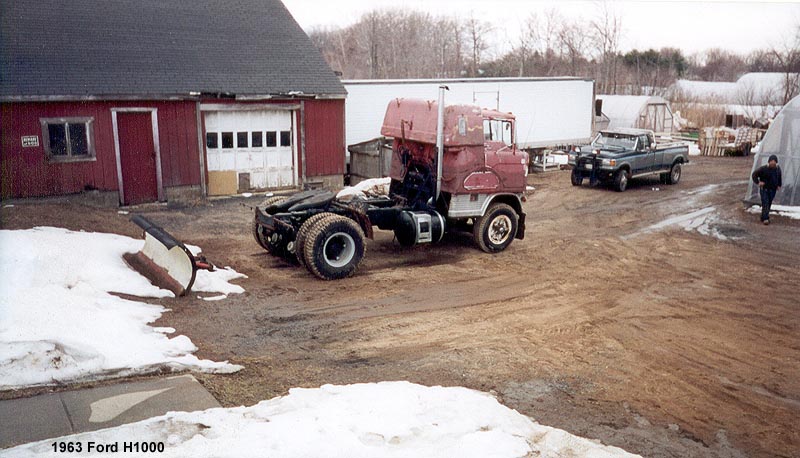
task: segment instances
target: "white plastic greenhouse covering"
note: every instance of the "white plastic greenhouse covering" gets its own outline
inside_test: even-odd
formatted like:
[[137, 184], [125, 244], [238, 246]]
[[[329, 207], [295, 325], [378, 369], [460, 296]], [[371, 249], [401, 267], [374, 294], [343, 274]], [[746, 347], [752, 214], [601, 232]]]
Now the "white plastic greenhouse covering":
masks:
[[[762, 141], [758, 152], [754, 159], [753, 172], [759, 167], [766, 164], [770, 155], [776, 155], [782, 172], [783, 188], [776, 194], [774, 205], [800, 206], [800, 96], [794, 98], [782, 109], [769, 128]], [[745, 202], [756, 204], [760, 204], [757, 186], [751, 180]]]

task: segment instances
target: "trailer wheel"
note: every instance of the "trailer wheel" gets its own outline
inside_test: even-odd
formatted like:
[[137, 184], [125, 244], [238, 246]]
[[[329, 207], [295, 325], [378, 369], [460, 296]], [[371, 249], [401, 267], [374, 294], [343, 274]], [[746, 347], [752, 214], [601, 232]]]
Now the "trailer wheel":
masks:
[[571, 184], [574, 186], [581, 186], [583, 179], [583, 175], [575, 168], [574, 167], [571, 173]]
[[[252, 232], [255, 239], [261, 247], [271, 254], [277, 246], [271, 241], [271, 234], [266, 231], [266, 229], [258, 225], [257, 219], [254, 217], [252, 225]], [[266, 199], [259, 207], [265, 207], [279, 203], [285, 200], [285, 197], [277, 196]]]
[[667, 176], [667, 184], [673, 185], [678, 183], [681, 177], [682, 171], [682, 167], [680, 163], [675, 163], [670, 170], [669, 174]]
[[614, 189], [619, 192], [624, 192], [627, 188], [629, 178], [628, 173], [625, 169], [621, 169], [614, 175]]
[[364, 256], [366, 247], [363, 232], [356, 222], [343, 216], [336, 215], [319, 220], [309, 229], [304, 241], [304, 261], [308, 270], [316, 276], [324, 280], [331, 280], [345, 278], [351, 276], [357, 269]]
[[516, 235], [518, 227], [518, 216], [514, 209], [507, 204], [495, 203], [488, 208], [484, 216], [477, 219], [473, 227], [473, 236], [476, 243], [480, 249], [488, 253], [496, 253], [504, 250], [511, 244]]
[[297, 233], [294, 246], [295, 252], [297, 259], [301, 265], [306, 266], [304, 249], [308, 234], [311, 228], [317, 223], [322, 220], [330, 217], [337, 216], [336, 214], [328, 212], [323, 212], [314, 215], [307, 219], [301, 226]]

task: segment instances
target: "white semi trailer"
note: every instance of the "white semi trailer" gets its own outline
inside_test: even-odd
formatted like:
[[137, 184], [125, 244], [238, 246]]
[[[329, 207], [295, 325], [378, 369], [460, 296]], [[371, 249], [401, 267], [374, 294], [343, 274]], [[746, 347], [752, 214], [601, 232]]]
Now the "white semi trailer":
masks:
[[591, 139], [594, 117], [594, 80], [570, 77], [553, 78], [491, 78], [391, 80], [347, 80], [343, 82], [348, 92], [346, 103], [346, 144], [351, 145], [367, 141], [379, 136], [382, 121], [388, 103], [395, 98], [416, 98], [435, 100], [440, 85], [448, 86], [447, 105], [468, 104], [512, 113], [516, 116], [517, 128], [516, 138], [519, 148], [532, 149], [588, 143]]

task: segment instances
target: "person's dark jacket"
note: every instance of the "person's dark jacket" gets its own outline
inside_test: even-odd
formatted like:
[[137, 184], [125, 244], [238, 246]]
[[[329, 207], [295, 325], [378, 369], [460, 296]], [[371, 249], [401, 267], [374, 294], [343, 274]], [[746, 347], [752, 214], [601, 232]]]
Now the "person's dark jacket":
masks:
[[771, 169], [768, 165], [764, 165], [756, 170], [752, 175], [753, 183], [765, 182], [764, 189], [777, 190], [777, 188], [782, 186], [782, 179], [780, 166]]

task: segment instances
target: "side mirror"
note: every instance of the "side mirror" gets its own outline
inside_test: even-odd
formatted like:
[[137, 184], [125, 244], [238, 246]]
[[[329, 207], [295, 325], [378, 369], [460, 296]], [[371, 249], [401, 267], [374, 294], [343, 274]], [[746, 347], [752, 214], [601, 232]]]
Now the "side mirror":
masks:
[[656, 146], [656, 143], [655, 142], [651, 142], [649, 146], [651, 150], [654, 150]]

